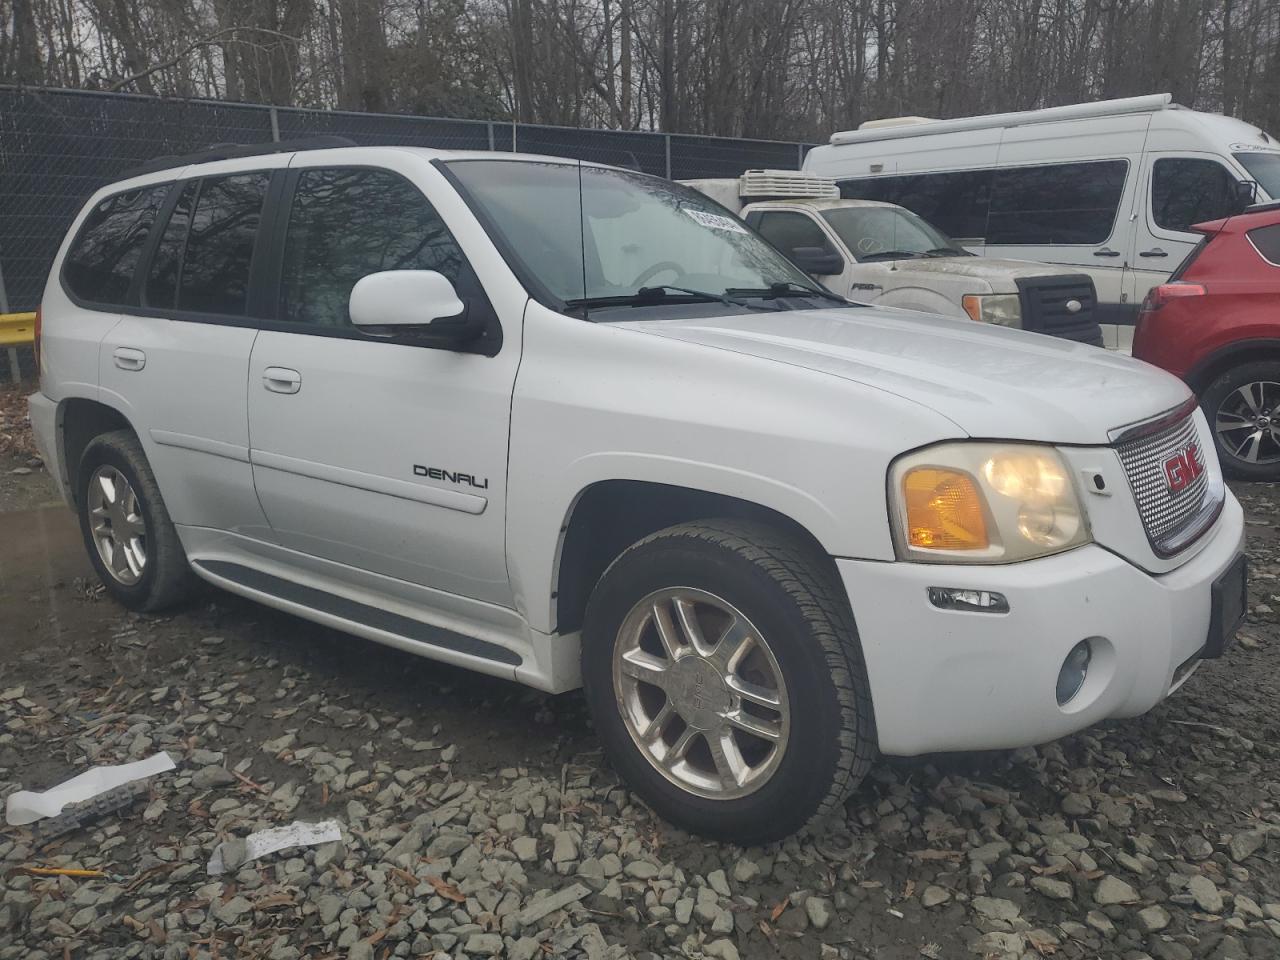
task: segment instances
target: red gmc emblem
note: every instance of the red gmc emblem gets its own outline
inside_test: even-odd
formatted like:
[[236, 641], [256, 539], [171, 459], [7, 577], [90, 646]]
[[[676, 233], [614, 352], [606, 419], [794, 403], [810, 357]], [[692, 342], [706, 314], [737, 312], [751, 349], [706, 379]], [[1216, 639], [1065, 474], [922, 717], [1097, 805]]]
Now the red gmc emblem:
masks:
[[1163, 467], [1170, 493], [1178, 493], [1186, 488], [1204, 472], [1204, 466], [1199, 454], [1198, 445], [1193, 443], [1163, 462]]

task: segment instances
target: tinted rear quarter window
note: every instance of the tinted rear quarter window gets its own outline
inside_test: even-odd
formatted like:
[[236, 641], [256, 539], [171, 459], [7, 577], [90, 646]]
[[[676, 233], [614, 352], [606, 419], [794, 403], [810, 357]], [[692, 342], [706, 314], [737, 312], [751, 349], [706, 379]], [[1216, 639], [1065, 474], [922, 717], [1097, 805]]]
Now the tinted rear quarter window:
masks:
[[1158, 227], [1186, 233], [1192, 225], [1229, 216], [1235, 212], [1234, 177], [1217, 161], [1193, 158], [1158, 158], [1153, 165], [1151, 204], [1153, 220]]
[[1125, 160], [1115, 160], [1002, 168], [995, 173], [986, 236], [988, 245], [1026, 245], [1095, 244], [1104, 242], [1110, 237], [1123, 191], [1128, 164]]
[[66, 285], [73, 295], [85, 301], [106, 305], [121, 305], [126, 302], [133, 276], [148, 235], [170, 186], [165, 184], [125, 192], [106, 198], [94, 207], [80, 231], [64, 263], [63, 274]]
[[1280, 266], [1280, 223], [1267, 226], [1260, 227], [1248, 232], [1248, 238], [1262, 257], [1272, 265]]

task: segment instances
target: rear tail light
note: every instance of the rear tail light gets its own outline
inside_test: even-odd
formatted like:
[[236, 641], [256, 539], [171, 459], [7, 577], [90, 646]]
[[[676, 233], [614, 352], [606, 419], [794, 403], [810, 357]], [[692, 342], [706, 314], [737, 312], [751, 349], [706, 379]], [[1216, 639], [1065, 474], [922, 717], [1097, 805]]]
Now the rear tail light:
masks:
[[40, 375], [40, 354], [42, 327], [42, 314], [40, 306], [37, 306], [35, 313], [34, 329], [33, 334], [33, 350], [35, 361], [36, 375], [38, 380]]
[[1142, 308], [1144, 312], [1157, 310], [1172, 300], [1206, 295], [1206, 289], [1203, 284], [1180, 281], [1174, 281], [1157, 286], [1151, 289], [1144, 301]]

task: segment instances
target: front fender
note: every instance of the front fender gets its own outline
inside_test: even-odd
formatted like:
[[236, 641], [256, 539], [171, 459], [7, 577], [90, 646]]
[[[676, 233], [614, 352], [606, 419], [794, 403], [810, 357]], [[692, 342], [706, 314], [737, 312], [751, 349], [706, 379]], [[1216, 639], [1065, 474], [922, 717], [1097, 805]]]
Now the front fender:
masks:
[[909, 286], [889, 290], [874, 302], [879, 306], [889, 306], [921, 312], [938, 314], [949, 317], [968, 318], [962, 307], [942, 294], [924, 287]]

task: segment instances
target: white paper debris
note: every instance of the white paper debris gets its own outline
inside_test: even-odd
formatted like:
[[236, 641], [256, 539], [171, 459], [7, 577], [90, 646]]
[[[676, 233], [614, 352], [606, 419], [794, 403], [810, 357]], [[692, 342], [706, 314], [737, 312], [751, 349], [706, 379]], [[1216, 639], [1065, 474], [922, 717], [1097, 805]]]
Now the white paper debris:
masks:
[[20, 826], [45, 818], [57, 816], [69, 804], [84, 802], [123, 785], [167, 771], [175, 769], [175, 764], [166, 752], [161, 752], [143, 760], [121, 765], [95, 767], [43, 792], [20, 791], [9, 796], [7, 802], [6, 818], [9, 825]]
[[292, 847], [317, 845], [342, 839], [340, 824], [333, 819], [313, 824], [296, 821], [290, 824], [253, 833], [246, 838], [222, 842], [215, 850], [207, 866], [208, 875], [215, 876], [270, 853]]

